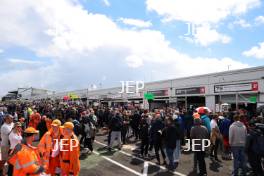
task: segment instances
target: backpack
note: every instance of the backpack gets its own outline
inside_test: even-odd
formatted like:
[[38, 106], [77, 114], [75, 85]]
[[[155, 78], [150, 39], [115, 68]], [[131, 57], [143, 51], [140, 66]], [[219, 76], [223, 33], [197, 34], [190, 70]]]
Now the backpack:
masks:
[[73, 121], [74, 127], [74, 129], [73, 129], [76, 136], [78, 136], [81, 132], [81, 126], [79, 122], [75, 120]]
[[96, 133], [96, 128], [94, 124], [90, 122], [89, 124], [90, 126], [90, 133], [91, 137], [95, 137]]

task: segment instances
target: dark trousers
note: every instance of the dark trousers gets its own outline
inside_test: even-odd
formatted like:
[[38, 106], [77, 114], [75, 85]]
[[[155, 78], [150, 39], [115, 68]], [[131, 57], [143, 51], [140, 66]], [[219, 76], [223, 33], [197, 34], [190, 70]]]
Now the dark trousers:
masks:
[[149, 140], [148, 139], [146, 140], [142, 140], [141, 143], [141, 148], [140, 146], [141, 150], [141, 155], [147, 155], [148, 153], [149, 144]]
[[263, 176], [264, 174], [264, 172], [262, 168], [261, 161], [261, 156], [258, 155], [254, 153], [249, 153], [248, 155], [248, 159], [249, 163], [252, 168], [252, 170], [255, 176]]
[[84, 147], [90, 149], [88, 150], [93, 151], [92, 138], [85, 138], [84, 141]]
[[161, 141], [159, 142], [154, 143], [154, 148], [157, 161], [160, 163], [160, 160], [159, 151], [161, 151], [162, 156], [165, 162], [166, 156], [163, 149], [162, 150], [162, 146]]
[[12, 164], [9, 163], [8, 168], [7, 176], [8, 174], [8, 176], [12, 176], [13, 174], [13, 168], [14, 168]]
[[136, 140], [139, 139], [139, 135], [140, 131], [138, 127], [133, 127], [133, 135], [135, 136]]
[[203, 151], [196, 151], [196, 153], [195, 151], [196, 155], [199, 167], [199, 175], [201, 175], [201, 176], [205, 174], [207, 174], [206, 168], [205, 157], [205, 152]]
[[175, 149], [174, 149], [167, 147], [166, 148], [166, 153], [169, 160], [169, 167], [167, 168], [171, 169], [175, 169], [176, 168], [176, 164], [174, 162], [174, 154], [173, 156], [174, 152]]
[[82, 133], [80, 141], [80, 146], [84, 141], [85, 137]]
[[109, 131], [107, 139], [108, 145], [109, 146], [110, 146], [111, 136], [111, 131]]
[[213, 156], [216, 160], [218, 158], [217, 155], [218, 150], [220, 141], [219, 139], [216, 139], [214, 146], [213, 144], [211, 148], [210, 155]]
[[128, 127], [123, 127], [122, 131], [121, 132], [121, 139], [123, 144], [126, 144], [126, 136], [128, 131]]
[[153, 150], [153, 146], [154, 146], [153, 140], [150, 140], [149, 143], [149, 151], [152, 151]]
[[181, 141], [181, 146], [184, 146], [186, 144], [185, 137], [183, 135], [180, 139]]

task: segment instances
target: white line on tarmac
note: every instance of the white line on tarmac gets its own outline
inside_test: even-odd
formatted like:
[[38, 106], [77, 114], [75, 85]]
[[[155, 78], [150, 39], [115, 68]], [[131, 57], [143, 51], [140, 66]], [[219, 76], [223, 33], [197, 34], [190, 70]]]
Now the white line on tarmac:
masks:
[[148, 168], [149, 164], [148, 162], [144, 162], [144, 166], [143, 175], [141, 176], [147, 176], [148, 172]]
[[[150, 161], [145, 161], [144, 159], [137, 157], [122, 150], [119, 150], [115, 149], [115, 151], [117, 151], [125, 155], [129, 156], [133, 158], [135, 158], [141, 161], [146, 162], [147, 162], [152, 165], [156, 165], [154, 166], [161, 168], [159, 169], [167, 170], [166, 167], [158, 165], [157, 164]], [[171, 172], [174, 174], [180, 176], [188, 176], [186, 175], [176, 171], [173, 171], [175, 172]], [[96, 140], [94, 142], [103, 146], [107, 146], [107, 145]]]
[[[136, 175], [141, 176], [142, 176], [142, 174], [131, 169], [113, 160], [105, 156], [103, 156], [101, 155], [101, 157], [118, 166]], [[94, 151], [92, 152], [98, 155], [99, 155], [101, 154], [100, 153]]]

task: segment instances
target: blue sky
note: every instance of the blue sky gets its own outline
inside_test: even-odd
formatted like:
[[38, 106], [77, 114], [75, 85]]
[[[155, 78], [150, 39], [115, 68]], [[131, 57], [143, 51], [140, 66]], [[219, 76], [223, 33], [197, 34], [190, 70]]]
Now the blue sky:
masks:
[[[98, 87], [100, 83], [105, 87], [117, 86], [121, 80], [137, 80], [150, 81], [224, 71], [228, 69], [239, 69], [248, 67], [264, 65], [264, 2], [260, 0], [221, 0], [140, 0], [59, 0], [55, 1], [49, 0], [2, 0], [0, 4], [0, 58], [2, 62], [0, 69], [0, 80], [5, 86], [0, 87], [0, 96], [8, 91], [20, 87], [27, 87], [31, 86], [59, 91], [87, 88], [93, 84]], [[193, 24], [195, 33], [187, 36], [188, 24]]]

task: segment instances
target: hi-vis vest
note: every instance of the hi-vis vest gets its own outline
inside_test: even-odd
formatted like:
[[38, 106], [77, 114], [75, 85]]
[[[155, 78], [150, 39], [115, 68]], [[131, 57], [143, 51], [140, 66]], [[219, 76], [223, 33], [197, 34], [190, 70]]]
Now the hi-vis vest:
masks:
[[37, 148], [30, 146], [22, 144], [22, 149], [9, 159], [9, 163], [10, 163], [14, 166], [13, 175], [21, 176], [25, 176], [29, 175], [33, 176], [37, 176], [40, 174], [35, 174], [39, 171], [40, 167], [40, 159], [37, 150]]
[[49, 160], [51, 156], [52, 150], [53, 150], [55, 141], [53, 143], [53, 139], [51, 135], [51, 131], [49, 131], [44, 134], [44, 135], [41, 139], [38, 145], [38, 149], [42, 159], [41, 160], [43, 165], [45, 169], [48, 169], [49, 167]]
[[[65, 172], [65, 173], [69, 175], [70, 174], [75, 176], [79, 175], [80, 169], [80, 162], [79, 158], [80, 154], [80, 146], [78, 138], [74, 135], [72, 135], [71, 138], [65, 141], [64, 144], [69, 144], [63, 146], [62, 151], [60, 151], [61, 158], [60, 156], [61, 163], [60, 166], [61, 166], [61, 170]], [[70, 146], [71, 143], [70, 140], [71, 140], [74, 139], [72, 145], [77, 146], [72, 148]], [[66, 138], [62, 136], [61, 139], [68, 139]], [[67, 151], [64, 151], [65, 150]]]

